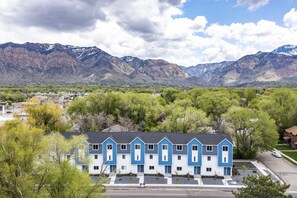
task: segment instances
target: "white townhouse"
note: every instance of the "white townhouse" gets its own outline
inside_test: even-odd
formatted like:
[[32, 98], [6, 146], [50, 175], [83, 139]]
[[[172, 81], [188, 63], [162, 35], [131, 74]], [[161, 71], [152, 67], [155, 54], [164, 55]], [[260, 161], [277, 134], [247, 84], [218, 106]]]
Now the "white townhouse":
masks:
[[[205, 134], [189, 133], [185, 134], [181, 133], [147, 132], [113, 132], [111, 133], [95, 132], [80, 133], [85, 134], [88, 138], [88, 143], [87, 150], [83, 152], [89, 159], [89, 164], [87, 165], [75, 160], [76, 165], [83, 170], [88, 170], [90, 174], [94, 175], [102, 173], [108, 174], [114, 172], [121, 174], [135, 173], [154, 174], [160, 173], [161, 174], [195, 175], [212, 176], [228, 176], [232, 174], [233, 156], [233, 145], [230, 135], [224, 134]], [[74, 135], [78, 135], [78, 133], [62, 133], [67, 139]]]

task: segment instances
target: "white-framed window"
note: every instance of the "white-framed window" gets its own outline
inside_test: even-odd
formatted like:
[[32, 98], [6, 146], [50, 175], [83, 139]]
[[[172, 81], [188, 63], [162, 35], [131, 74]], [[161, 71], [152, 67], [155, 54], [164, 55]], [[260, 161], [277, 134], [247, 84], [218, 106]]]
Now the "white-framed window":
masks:
[[210, 161], [211, 161], [211, 156], [207, 156], [207, 160]]
[[197, 151], [198, 150], [198, 146], [197, 145], [193, 145], [192, 148], [193, 151]]
[[176, 150], [178, 151], [182, 151], [183, 149], [182, 145], [176, 145]]
[[181, 160], [181, 155], [178, 155], [177, 158], [179, 160]]
[[224, 156], [223, 162], [226, 163], [227, 162], [227, 158], [225, 157]]
[[149, 166], [149, 170], [154, 170], [154, 166]]
[[112, 144], [108, 144], [107, 146], [107, 150], [112, 150]]
[[108, 161], [111, 161], [111, 155], [108, 156]]
[[223, 151], [228, 151], [228, 146], [223, 146]]
[[213, 169], [209, 167], [207, 168], [206, 169], [207, 172], [211, 172], [212, 170]]
[[126, 159], [126, 155], [122, 155], [122, 159]]
[[197, 162], [197, 159], [195, 155], [193, 158], [194, 163], [195, 162]]
[[136, 144], [135, 147], [136, 150], [139, 150], [140, 148], [140, 144]]
[[149, 155], [149, 159], [153, 159], [153, 155]]
[[165, 154], [163, 157], [163, 161], [167, 161], [167, 156]]
[[136, 158], [137, 162], [139, 159], [139, 155], [137, 155]]
[[206, 151], [209, 152], [213, 151], [213, 146], [209, 145], [206, 146]]
[[126, 170], [127, 166], [121, 166], [121, 170]]
[[98, 155], [94, 155], [94, 159], [98, 159]]
[[125, 144], [121, 144], [121, 150], [127, 150], [127, 145]]
[[154, 150], [154, 145], [152, 144], [148, 144], [148, 150]]
[[92, 149], [95, 150], [99, 150], [99, 144], [92, 144]]
[[163, 150], [168, 150], [168, 145], [167, 144], [163, 144], [162, 147]]
[[99, 166], [94, 166], [93, 169], [95, 170], [99, 170]]
[[177, 171], [182, 171], [182, 167], [177, 167]]

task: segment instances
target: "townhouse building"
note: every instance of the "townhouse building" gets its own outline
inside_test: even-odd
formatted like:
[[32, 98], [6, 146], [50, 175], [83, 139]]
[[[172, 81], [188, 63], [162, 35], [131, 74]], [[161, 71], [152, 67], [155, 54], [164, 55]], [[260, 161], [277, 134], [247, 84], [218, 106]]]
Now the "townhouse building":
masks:
[[[81, 169], [88, 170], [90, 174], [94, 175], [103, 173], [108, 174], [114, 172], [121, 174], [136, 173], [153, 174], [166, 174], [216, 176], [227, 176], [232, 174], [233, 156], [233, 145], [230, 135], [224, 134], [203, 134], [189, 133], [185, 134], [181, 133], [147, 132], [108, 132], [104, 133], [100, 132], [86, 132], [85, 134], [88, 138], [87, 150], [83, 152], [89, 159], [89, 164], [84, 164], [76, 160], [74, 163]], [[64, 133], [64, 136], [70, 138], [74, 133]]]

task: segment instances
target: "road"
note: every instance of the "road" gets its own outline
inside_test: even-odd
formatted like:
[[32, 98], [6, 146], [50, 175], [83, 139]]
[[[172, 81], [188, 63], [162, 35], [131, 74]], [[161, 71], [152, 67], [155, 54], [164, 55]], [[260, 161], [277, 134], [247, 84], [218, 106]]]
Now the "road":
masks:
[[290, 184], [290, 187], [287, 192], [293, 195], [293, 197], [297, 197], [297, 167], [286, 160], [282, 158], [277, 158], [271, 155], [271, 152], [263, 152], [265, 153], [258, 154], [257, 159], [263, 163], [265, 165], [272, 171], [282, 179], [285, 183]]
[[164, 198], [166, 197], [170, 198], [171, 197], [185, 197], [214, 198], [234, 198], [233, 194], [229, 191], [218, 190], [212, 189], [180, 189], [182, 188], [176, 189], [152, 189], [146, 188], [148, 189], [136, 189], [114, 190], [110, 189], [105, 192], [104, 195], [105, 198], [109, 198], [128, 197], [145, 197], [143, 198], [160, 197]]

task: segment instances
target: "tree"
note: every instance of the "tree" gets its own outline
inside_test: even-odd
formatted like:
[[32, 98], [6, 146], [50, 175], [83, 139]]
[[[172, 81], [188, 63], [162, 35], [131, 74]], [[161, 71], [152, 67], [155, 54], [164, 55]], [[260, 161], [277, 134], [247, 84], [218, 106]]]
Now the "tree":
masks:
[[276, 128], [275, 121], [269, 117], [269, 116], [266, 112], [249, 109], [246, 109], [242, 107], [231, 107], [226, 114], [223, 115], [223, 117], [227, 122], [227, 126], [226, 131], [231, 133], [235, 142], [235, 156], [240, 159], [247, 159], [254, 158], [258, 151], [264, 151], [273, 149], [278, 140], [278, 134]]
[[69, 127], [67, 125], [63, 120], [62, 115], [62, 110], [56, 104], [49, 102], [43, 102], [38, 99], [34, 98], [29, 100], [26, 104], [25, 108], [25, 112], [28, 113], [28, 123], [33, 126], [39, 128], [40, 128], [47, 132], [56, 132], [67, 131]]
[[289, 195], [285, 195], [285, 191], [289, 188], [289, 185], [284, 184], [280, 184], [280, 182], [278, 181], [273, 181], [270, 175], [266, 176], [262, 176], [258, 177], [254, 176], [249, 176], [243, 180], [246, 185], [246, 188], [241, 188], [236, 192], [233, 191], [233, 195], [234, 194], [236, 198], [255, 198], [253, 197], [262, 198], [289, 198], [293, 196]]

